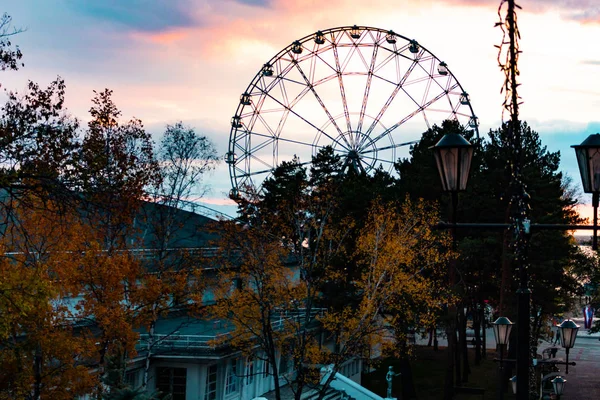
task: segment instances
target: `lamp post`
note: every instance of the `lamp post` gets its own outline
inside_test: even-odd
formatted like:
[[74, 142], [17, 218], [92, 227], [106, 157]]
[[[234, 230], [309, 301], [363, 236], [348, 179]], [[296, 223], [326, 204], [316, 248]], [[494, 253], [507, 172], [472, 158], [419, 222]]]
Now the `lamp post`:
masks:
[[493, 324], [493, 329], [496, 342], [497, 346], [499, 346], [500, 353], [499, 378], [500, 385], [499, 395], [499, 399], [502, 400], [504, 396], [503, 364], [504, 360], [503, 361], [504, 348], [508, 343], [513, 324], [508, 318], [504, 317], [499, 317]]
[[598, 247], [597, 238], [597, 209], [599, 204], [600, 194], [600, 134], [596, 133], [589, 136], [579, 145], [570, 146], [575, 149], [583, 187], [585, 193], [592, 193], [593, 219], [593, 233], [592, 248], [596, 251]]
[[565, 347], [566, 355], [566, 374], [568, 374], [569, 358], [569, 352], [570, 348], [574, 347], [576, 339], [579, 326], [571, 320], [565, 320], [558, 326], [561, 331], [561, 344], [564, 349]]
[[[457, 133], [448, 133], [441, 138], [431, 149], [433, 149], [437, 167], [441, 179], [443, 191], [450, 192], [452, 205], [451, 218], [451, 228], [452, 244], [453, 250], [456, 250], [456, 214], [458, 199], [458, 192], [466, 190], [473, 153], [473, 145], [467, 141], [464, 137]], [[449, 321], [447, 329], [448, 347], [448, 363], [446, 373], [445, 391], [446, 396], [453, 394], [454, 366], [454, 358], [456, 346], [456, 310], [454, 305], [448, 305], [448, 311]], [[451, 261], [448, 266], [448, 287], [452, 289], [455, 284], [455, 262]]]

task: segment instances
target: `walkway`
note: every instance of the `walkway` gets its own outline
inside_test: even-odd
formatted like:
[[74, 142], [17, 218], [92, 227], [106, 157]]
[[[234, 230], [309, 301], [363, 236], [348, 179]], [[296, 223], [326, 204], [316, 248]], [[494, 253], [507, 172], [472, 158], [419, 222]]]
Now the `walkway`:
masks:
[[[565, 390], [561, 400], [593, 400], [600, 399], [600, 334], [589, 335], [587, 330], [583, 329], [583, 319], [573, 318], [574, 321], [581, 327], [578, 333], [577, 340], [574, 348], [570, 350], [569, 357], [569, 361], [577, 362], [575, 366], [569, 366], [569, 374], [562, 375], [567, 381], [565, 386]], [[565, 350], [560, 346], [557, 354], [557, 358], [566, 359]], [[539, 352], [548, 347], [551, 347], [549, 343], [545, 342], [539, 347]], [[564, 371], [564, 366], [561, 366], [559, 370]]]

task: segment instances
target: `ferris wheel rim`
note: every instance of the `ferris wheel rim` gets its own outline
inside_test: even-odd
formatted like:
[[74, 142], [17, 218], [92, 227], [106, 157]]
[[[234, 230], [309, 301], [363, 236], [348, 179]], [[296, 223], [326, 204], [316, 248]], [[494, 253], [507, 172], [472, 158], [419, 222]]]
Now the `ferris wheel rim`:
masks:
[[[420, 54], [426, 54], [438, 63], [446, 65], [447, 73], [453, 78], [454, 84], [451, 90], [457, 90], [463, 94], [467, 93], [462, 85], [445, 63], [427, 48], [415, 40], [391, 30], [362, 25], [349, 25], [345, 26], [340, 26], [317, 31], [309, 34], [287, 45], [267, 61], [263, 66], [274, 65], [286, 55], [291, 53], [293, 46], [302, 45], [312, 40], [314, 41], [316, 36], [320, 34], [326, 38], [330, 35], [341, 32], [346, 33], [357, 28], [362, 33], [366, 32], [384, 34], [391, 34], [400, 39], [409, 43], [417, 43], [420, 48]], [[254, 174], [249, 172], [244, 174], [238, 174], [240, 168], [236, 169], [235, 163], [229, 163], [230, 176], [232, 191], [240, 191], [238, 181], [238, 177], [245, 177], [250, 178], [250, 184], [254, 184], [251, 176], [266, 172], [267, 171], [261, 171]], [[451, 111], [456, 119], [458, 113], [463, 117], [470, 118], [475, 120], [475, 126], [470, 126], [478, 139], [479, 133], [476, 117], [470, 99], [467, 104], [461, 102], [461, 106], [466, 106], [465, 112], [457, 113], [459, 105]], [[232, 126], [230, 133], [227, 157], [231, 155], [235, 156], [236, 147], [238, 136], [238, 129]], [[319, 146], [317, 142], [309, 143], [280, 137], [281, 133], [279, 135], [272, 133], [271, 137], [276, 141], [286, 141], [295, 142], [299, 145], [308, 146], [312, 148], [322, 148], [326, 146]], [[253, 88], [256, 88], [260, 80], [264, 77], [263, 70], [259, 69], [250, 82], [243, 93], [246, 94], [251, 93]], [[337, 44], [330, 41], [320, 52], [308, 50], [305, 46], [308, 51], [301, 61], [314, 57], [321, 53], [337, 48]], [[333, 137], [317, 127], [313, 125], [313, 127], [318, 133], [318, 135], [325, 135], [334, 143], [340, 143]], [[375, 141], [376, 142], [390, 132], [397, 128], [402, 122], [402, 121], [390, 129], [386, 129], [383, 133], [379, 134]], [[245, 114], [241, 113], [246, 105], [239, 102], [236, 108], [235, 116], [241, 116]], [[375, 42], [363, 44], [359, 45], [366, 47], [374, 47], [378, 44]], [[338, 128], [340, 135], [340, 141], [347, 141], [343, 136], [344, 133]], [[244, 154], [246, 159], [254, 159], [249, 151]], [[419, 141], [408, 141], [397, 146], [409, 145]], [[424, 111], [424, 107], [416, 111], [410, 118]], [[252, 130], [242, 133], [246, 136], [253, 134]], [[330, 118], [327, 123], [336, 123], [334, 118]], [[425, 123], [429, 126], [426, 115], [424, 113]], [[434, 78], [430, 75], [427, 79], [430, 81]], [[282, 80], [285, 75], [277, 75]], [[392, 145], [385, 148], [387, 149], [396, 146]], [[446, 90], [445, 97], [450, 93]], [[420, 104], [413, 99], [416, 105]], [[286, 112], [292, 113], [291, 109]], [[342, 74], [338, 70], [337, 74]], [[351, 46], [347, 43], [346, 47]], [[371, 128], [377, 121], [376, 119]], [[399, 57], [400, 53], [395, 55]], [[311, 164], [309, 162], [302, 164]], [[417, 61], [412, 64], [416, 65]], [[268, 142], [265, 146], [270, 145]], [[351, 151], [348, 147], [346, 150]], [[301, 118], [301, 116], [297, 115], [296, 116]], [[362, 135], [366, 137], [369, 135]], [[402, 88], [407, 95], [406, 91]]]

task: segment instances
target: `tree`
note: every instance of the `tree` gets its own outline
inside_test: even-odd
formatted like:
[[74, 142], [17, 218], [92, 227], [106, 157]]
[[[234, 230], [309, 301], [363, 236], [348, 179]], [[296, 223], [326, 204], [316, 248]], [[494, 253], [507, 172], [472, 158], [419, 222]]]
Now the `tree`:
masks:
[[141, 292], [145, 298], [143, 302], [147, 304], [148, 318], [144, 325], [148, 335], [147, 346], [145, 354], [145, 366], [142, 386], [145, 390], [147, 384], [153, 347], [155, 343], [155, 325], [159, 319], [180, 308], [183, 303], [191, 306], [189, 312], [195, 313], [193, 306], [198, 303], [191, 298], [203, 291], [197, 269], [191, 267], [197, 264], [193, 254], [178, 247], [189, 247], [189, 242], [199, 235], [197, 226], [190, 232], [185, 231], [194, 215], [183, 209], [196, 209], [192, 194], [203, 196], [207, 189], [201, 184], [205, 174], [215, 168], [218, 161], [216, 150], [207, 137], [197, 134], [195, 130], [179, 122], [167, 127], [157, 149], [158, 177], [151, 189], [151, 203], [141, 209], [143, 217], [147, 240], [145, 245], [153, 249], [154, 257], [151, 272], [144, 277], [142, 286], [145, 290]]
[[152, 209], [152, 215], [145, 216], [155, 237], [153, 248], [160, 250], [159, 259], [165, 258], [165, 250], [176, 245], [173, 241], [173, 237], [182, 226], [182, 221], [178, 221], [176, 217], [184, 209], [195, 209], [195, 199], [191, 199], [192, 193], [199, 198], [205, 194], [207, 188], [202, 185], [204, 175], [215, 168], [219, 161], [214, 146], [207, 137], [198, 135], [194, 129], [185, 126], [181, 121], [173, 125], [168, 125], [160, 142], [157, 152], [158, 171], [159, 175], [151, 194], [152, 202], [165, 207], [157, 207]]
[[[261, 197], [242, 204], [245, 225], [228, 223], [218, 247], [225, 249], [217, 282], [218, 302], [212, 309], [215, 316], [231, 321], [233, 331], [229, 344], [246, 352], [259, 348], [273, 371], [276, 394], [280, 396], [279, 379], [287, 379], [278, 373], [277, 356], [283, 351], [290, 355], [295, 379], [289, 383], [298, 400], [305, 387], [319, 384], [319, 373], [309, 367], [314, 364], [330, 364], [328, 377], [320, 391], [320, 398], [343, 363], [353, 357], [365, 356], [373, 346], [391, 340], [399, 330], [401, 315], [410, 320], [414, 315], [395, 307], [403, 301], [410, 302], [414, 313], [437, 307], [431, 297], [442, 292], [431, 286], [437, 274], [436, 268], [448, 255], [442, 240], [430, 230], [430, 225], [436, 218], [431, 209], [422, 204], [413, 206], [377, 203], [369, 214], [363, 210], [361, 230], [352, 217], [340, 217], [344, 211], [339, 196], [344, 180], [338, 169], [339, 159], [326, 149], [319, 154], [309, 177], [298, 159], [283, 163], [263, 185], [264, 193]], [[342, 282], [351, 289], [352, 303], [329, 304], [321, 289], [328, 287], [328, 282]], [[332, 349], [322, 345], [319, 332], [326, 332], [334, 345]], [[368, 237], [375, 227], [386, 233], [376, 238]], [[400, 283], [407, 279], [414, 285], [409, 288]], [[406, 341], [406, 331], [403, 336], [397, 335], [396, 339]], [[390, 323], [396, 321], [396, 330], [390, 330]], [[355, 237], [360, 244], [348, 246]], [[370, 180], [366, 175], [359, 175], [361, 179]], [[319, 324], [323, 330], [314, 330]]]
[[[507, 231], [469, 230], [460, 229], [457, 233], [459, 250], [461, 254], [458, 272], [459, 284], [455, 290], [465, 304], [473, 304], [471, 308], [480, 310], [484, 307], [483, 300], [488, 300], [498, 308], [502, 303], [507, 316], [516, 308], [510, 303], [514, 289], [512, 251], [509, 245], [512, 240], [512, 232]], [[489, 131], [488, 140], [482, 140], [476, 150], [466, 194], [460, 197], [457, 220], [461, 222], [506, 223], [510, 221], [509, 204], [510, 197], [510, 167], [511, 154], [506, 145], [509, 125], [505, 124], [500, 129]], [[531, 221], [537, 223], [577, 224], [581, 222], [573, 208], [576, 203], [571, 187], [558, 170], [560, 154], [549, 152], [542, 144], [537, 133], [522, 121], [521, 125], [522, 155], [522, 179], [526, 183], [531, 200]], [[556, 303], [568, 303], [576, 289], [572, 278], [564, 272], [570, 269], [578, 251], [568, 232], [554, 231], [537, 231], [530, 239], [530, 273], [533, 292], [532, 299], [539, 317], [535, 322], [537, 328], [532, 333], [538, 333], [540, 324], [547, 316], [557, 312]], [[449, 198], [441, 193], [438, 174], [428, 147], [432, 146], [448, 130], [461, 132], [468, 140], [477, 143], [468, 131], [452, 122], [445, 122], [441, 128], [434, 127], [423, 135], [422, 141], [411, 150], [412, 159], [399, 162], [398, 167], [401, 178], [400, 187], [414, 198], [441, 199], [442, 211], [449, 209]]]
[[88, 217], [101, 234], [107, 249], [123, 248], [125, 238], [142, 201], [147, 195], [146, 188], [158, 179], [158, 166], [154, 157], [150, 135], [144, 129], [140, 119], [133, 119], [124, 125], [118, 122], [121, 113], [112, 100], [112, 90], [106, 89], [101, 92], [94, 92], [93, 105], [90, 110], [92, 119], [88, 124], [88, 129], [83, 140], [78, 160], [79, 187], [85, 198]]
[[3, 366], [0, 376], [0, 398], [20, 398], [38, 400], [42, 398], [71, 399], [75, 396], [89, 393], [96, 384], [96, 375], [89, 370], [89, 362], [93, 359], [95, 339], [90, 336], [76, 334], [76, 319], [71, 306], [60, 301], [73, 293], [72, 288], [62, 277], [77, 266], [80, 259], [73, 246], [80, 240], [80, 225], [71, 217], [57, 211], [61, 210], [50, 202], [43, 208], [17, 207], [15, 222], [9, 227], [1, 241], [3, 256], [0, 261], [0, 359]]
[[23, 55], [18, 46], [13, 49], [10, 39], [13, 36], [23, 32], [23, 30], [12, 26], [12, 17], [6, 13], [4, 13], [0, 18], [0, 70], [4, 71], [7, 70], [16, 70], [20, 67], [25, 66], [20, 61]]
[[[27, 93], [21, 97], [18, 93], [9, 92], [7, 101], [0, 109], [0, 190], [2, 190], [2, 214], [4, 224], [8, 223], [7, 219], [11, 218], [11, 211], [16, 205], [12, 203], [19, 198], [19, 206], [24, 207], [26, 203], [34, 199], [48, 198], [61, 199], [55, 206], [72, 204], [71, 197], [72, 183], [70, 177], [71, 171], [76, 170], [73, 155], [77, 147], [76, 137], [79, 125], [77, 121], [71, 118], [63, 107], [65, 92], [64, 80], [58, 78], [45, 89], [30, 80]], [[38, 207], [44, 202], [37, 202]]]

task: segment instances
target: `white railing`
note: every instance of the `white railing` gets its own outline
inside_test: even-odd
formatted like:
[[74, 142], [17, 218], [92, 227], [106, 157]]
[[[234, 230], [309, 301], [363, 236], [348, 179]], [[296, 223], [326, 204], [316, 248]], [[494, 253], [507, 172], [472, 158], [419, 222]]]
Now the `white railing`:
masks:
[[[223, 332], [211, 335], [198, 335], [174, 333], [168, 334], [154, 334], [151, 339], [149, 334], [141, 334], [136, 348], [140, 351], [147, 349], [148, 341], [152, 339], [152, 350], [159, 350], [203, 349], [206, 350], [214, 349], [220, 345], [224, 345], [233, 331], [233, 326], [228, 325], [226, 321], [214, 321], [215, 327]], [[272, 325], [274, 330], [280, 330], [285, 329], [287, 323], [291, 321], [305, 322], [306, 312], [303, 308], [292, 312], [283, 312], [277, 316], [273, 317]], [[309, 320], [311, 321], [324, 312], [324, 309], [319, 308], [311, 309]]]
[[[170, 349], [174, 350], [183, 349], [215, 349], [215, 343], [220, 342], [226, 338], [229, 334], [225, 333], [224, 334], [212, 335], [191, 335], [169, 334], [154, 334], [152, 337], [152, 349]], [[138, 350], [142, 350], [147, 349], [150, 334], [141, 334], [137, 347]]]

